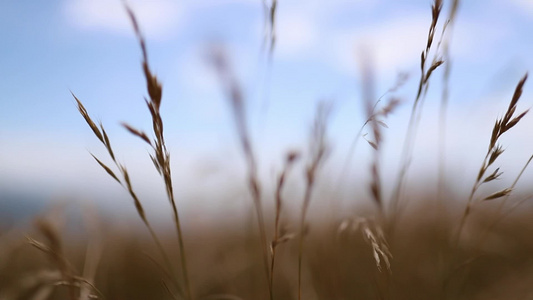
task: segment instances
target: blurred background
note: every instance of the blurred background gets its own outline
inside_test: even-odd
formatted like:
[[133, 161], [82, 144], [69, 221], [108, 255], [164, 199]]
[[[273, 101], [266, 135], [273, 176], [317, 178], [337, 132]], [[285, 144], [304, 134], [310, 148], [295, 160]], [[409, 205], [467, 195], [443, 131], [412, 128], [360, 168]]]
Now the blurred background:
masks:
[[[497, 210], [498, 200], [478, 203], [454, 242], [460, 216], [485, 155], [495, 120], [504, 114], [518, 82], [533, 65], [533, 2], [526, 0], [461, 1], [456, 21], [448, 29], [450, 70], [446, 130], [440, 135], [439, 117], [445, 79], [442, 66], [431, 76], [407, 174], [400, 208], [408, 207], [394, 223], [381, 222], [369, 190], [374, 153], [371, 128], [364, 128], [353, 152], [351, 147], [366, 119], [364, 94], [381, 107], [394, 97], [401, 105], [384, 120], [379, 169], [385, 202], [390, 199], [399, 171], [407, 128], [420, 77], [420, 54], [426, 46], [432, 1], [406, 0], [281, 0], [277, 1], [274, 48], [270, 53], [268, 5], [273, 1], [247, 0], [128, 0], [147, 41], [149, 64], [163, 85], [162, 114], [167, 145], [171, 158], [175, 193], [183, 227], [191, 285], [195, 299], [268, 299], [252, 199], [247, 184], [247, 169], [224, 88], [208, 60], [213, 47], [223, 47], [243, 93], [252, 146], [256, 155], [266, 222], [266, 243], [272, 242], [275, 182], [289, 150], [303, 153], [287, 177], [281, 221], [290, 238], [300, 229], [296, 221], [302, 205], [311, 128], [317, 105], [323, 100], [332, 106], [327, 132], [328, 156], [319, 170], [310, 208], [303, 262], [303, 299], [532, 299], [533, 261], [532, 172], [527, 169], [503, 210]], [[74, 299], [65, 285], [64, 265], [93, 284], [108, 299], [178, 299], [182, 265], [164, 185], [149, 156], [151, 149], [121, 126], [122, 121], [150, 133], [152, 122], [145, 103], [146, 83], [141, 67], [141, 50], [121, 0], [0, 1], [0, 300], [25, 299]], [[83, 102], [93, 120], [104, 124], [118, 161], [127, 166], [133, 185], [171, 261], [164, 263], [126, 192], [91, 158], [91, 153], [111, 166], [106, 150], [79, 114], [72, 92]], [[500, 179], [479, 188], [476, 199], [510, 186], [533, 153], [533, 116], [528, 115], [500, 140], [505, 151], [494, 166], [504, 172]], [[276, 299], [296, 299], [298, 244], [290, 239], [278, 248], [273, 292]], [[526, 82], [517, 113], [532, 107], [533, 84]], [[438, 44], [451, 1], [445, 1], [434, 44]], [[444, 171], [444, 185], [438, 194], [439, 170]], [[79, 299], [99, 294], [86, 287]], [[169, 280], [166, 271], [178, 273], [177, 277]], [[373, 73], [373, 91], [366, 84]], [[47, 246], [60, 255], [49, 255]], [[443, 157], [444, 169], [438, 167]]]
[[[360, 49], [366, 49], [373, 62], [376, 96], [384, 94], [403, 73], [409, 80], [396, 92], [383, 97], [383, 102], [393, 95], [404, 102], [387, 120], [381, 165], [385, 192], [389, 193], [396, 178], [409, 115], [419, 79], [420, 53], [424, 47], [431, 18], [429, 1], [342, 0], [278, 1], [276, 21], [276, 42], [270, 64], [267, 41], [268, 25], [263, 3], [258, 0], [137, 1], [131, 0], [130, 4], [147, 39], [150, 63], [163, 85], [162, 110], [178, 202], [184, 213], [184, 222], [226, 218], [228, 210], [234, 213], [250, 210], [251, 206], [245, 181], [246, 170], [235, 132], [232, 116], [221, 86], [206, 59], [210, 44], [223, 44], [228, 50], [230, 60], [244, 91], [252, 140], [259, 162], [259, 171], [265, 196], [273, 194], [273, 182], [282, 165], [284, 154], [289, 150], [306, 151], [316, 103], [323, 100], [334, 103], [328, 134], [331, 152], [319, 175], [320, 188], [332, 199], [312, 204], [333, 211], [369, 201], [367, 190], [372, 148], [361, 138], [346, 169], [348, 149], [366, 118], [363, 108], [360, 75]], [[0, 6], [0, 153], [0, 213], [4, 221], [35, 213], [53, 201], [94, 203], [117, 218], [134, 214], [134, 208], [125, 191], [98, 166], [88, 152], [106, 159], [105, 150], [79, 115], [71, 91], [83, 101], [91, 116], [105, 125], [119, 160], [128, 166], [135, 186], [152, 214], [168, 214], [163, 185], [147, 155], [148, 148], [119, 125], [124, 121], [149, 132], [151, 123], [143, 98], [147, 94], [140, 63], [141, 54], [130, 23], [120, 0], [55, 0], [51, 1], [1, 1]], [[525, 0], [463, 1], [452, 31], [450, 93], [445, 150], [447, 185], [458, 194], [467, 193], [481, 164], [495, 119], [503, 114], [518, 81], [533, 65], [532, 48], [533, 3]], [[438, 70], [431, 80], [406, 186], [433, 192], [437, 185], [439, 136], [438, 115], [442, 91], [442, 70]], [[500, 162], [504, 174], [498, 184], [504, 186], [513, 180], [533, 151], [532, 118], [528, 116], [504, 140], [505, 153]], [[291, 175], [291, 186], [296, 196], [300, 194], [304, 167], [302, 162]], [[527, 82], [519, 109], [530, 108], [533, 86]], [[531, 182], [533, 173], [525, 172], [523, 182]], [[301, 204], [296, 200], [287, 205], [298, 209]]]

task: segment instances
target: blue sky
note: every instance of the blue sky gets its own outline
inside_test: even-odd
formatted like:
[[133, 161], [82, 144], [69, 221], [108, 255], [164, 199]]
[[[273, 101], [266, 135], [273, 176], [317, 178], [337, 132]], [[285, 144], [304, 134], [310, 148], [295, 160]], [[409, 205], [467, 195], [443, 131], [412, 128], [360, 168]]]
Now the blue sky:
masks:
[[[420, 53], [423, 48], [431, 18], [430, 1], [352, 0], [279, 0], [277, 42], [271, 69], [267, 68], [262, 50], [264, 18], [260, 0], [130, 0], [131, 5], [147, 38], [151, 65], [163, 84], [163, 115], [167, 127], [167, 141], [172, 152], [177, 186], [185, 198], [207, 197], [213, 187], [223, 185], [230, 195], [240, 188], [227, 187], [243, 177], [243, 164], [233, 131], [233, 124], [219, 85], [205, 59], [206, 48], [213, 41], [225, 44], [247, 97], [253, 137], [261, 162], [261, 175], [271, 179], [279, 167], [283, 151], [294, 148], [305, 149], [307, 135], [317, 101], [330, 98], [335, 107], [331, 125], [332, 156], [324, 172], [331, 177], [342, 166], [350, 142], [363, 121], [358, 72], [357, 49], [370, 49], [375, 63], [377, 95], [391, 87], [399, 71], [410, 73], [410, 80], [398, 94], [406, 103], [388, 121], [383, 162], [385, 178], [393, 180], [410, 108], [416, 91]], [[140, 52], [129, 22], [119, 0], [54, 0], [50, 1], [1, 1], [0, 9], [0, 188], [6, 190], [25, 190], [46, 191], [47, 195], [70, 195], [106, 191], [120, 192], [91, 159], [87, 150], [105, 157], [105, 153], [77, 112], [69, 90], [80, 98], [94, 118], [103, 122], [120, 153], [120, 159], [140, 174], [139, 184], [147, 195], [160, 180], [153, 174], [144, 176], [151, 167], [143, 145], [118, 126], [121, 121], [149, 130], [150, 121], [142, 98], [145, 94], [140, 64]], [[533, 2], [526, 0], [463, 1], [454, 29], [451, 52], [453, 62], [447, 154], [449, 168], [461, 171], [456, 181], [470, 187], [484, 154], [494, 119], [503, 113], [517, 82], [533, 65]], [[413, 174], [431, 173], [436, 162], [437, 122], [442, 73], [437, 71], [431, 85], [415, 152]], [[508, 167], [510, 180], [533, 151], [533, 122], [528, 118], [505, 140], [508, 158], [501, 161]], [[359, 143], [353, 176], [367, 177], [367, 158], [371, 150], [366, 144]], [[520, 108], [530, 108], [533, 94], [532, 84], [527, 82]], [[448, 15], [446, 0], [443, 16]]]

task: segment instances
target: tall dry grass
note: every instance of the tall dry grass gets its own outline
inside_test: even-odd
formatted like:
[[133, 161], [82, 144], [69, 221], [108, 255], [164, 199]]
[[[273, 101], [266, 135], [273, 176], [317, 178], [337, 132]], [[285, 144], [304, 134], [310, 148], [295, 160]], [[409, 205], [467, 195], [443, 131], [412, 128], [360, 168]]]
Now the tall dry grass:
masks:
[[[431, 13], [432, 17], [428, 32], [425, 48], [422, 50], [420, 60], [420, 78], [418, 84], [418, 88], [412, 106], [405, 138], [403, 145], [401, 157], [400, 168], [390, 201], [389, 232], [395, 228], [394, 222], [399, 218], [405, 204], [401, 205], [402, 196], [404, 184], [412, 159], [412, 153], [415, 145], [417, 132], [423, 110], [426, 95], [429, 88], [431, 76], [436, 70], [444, 64], [440, 50], [440, 42], [435, 46], [436, 34], [441, 15], [443, 4], [443, 0], [434, 0], [431, 7]], [[454, 20], [450, 19], [443, 26], [441, 38], [443, 36], [449, 22]], [[451, 13], [450, 18], [455, 16], [455, 13]], [[429, 57], [433, 52], [433, 58]]]
[[[84, 214], [89, 234], [74, 238], [42, 217], [28, 230], [27, 248], [0, 235], [0, 258], [9, 257], [9, 261], [0, 261], [0, 300], [18, 299], [300, 299], [526, 299], [533, 294], [529, 284], [533, 279], [532, 243], [533, 211], [525, 209], [517, 213], [516, 209], [533, 196], [513, 195], [515, 187], [533, 158], [529, 159], [510, 186], [488, 195], [479, 196], [480, 187], [498, 179], [502, 173], [495, 165], [505, 150], [499, 139], [517, 125], [529, 111], [517, 112], [517, 105], [528, 75], [519, 80], [505, 114], [497, 120], [491, 132], [489, 146], [469, 195], [457, 195], [466, 205], [459, 218], [452, 218], [430, 208], [434, 195], [419, 195], [418, 204], [407, 207], [404, 197], [407, 176], [431, 76], [444, 65], [443, 87], [440, 112], [439, 199], [446, 193], [444, 140], [449, 93], [451, 28], [455, 21], [460, 1], [452, 0], [446, 21], [441, 25], [444, 0], [434, 0], [431, 9], [432, 19], [420, 61], [420, 74], [401, 155], [400, 170], [389, 200], [385, 197], [381, 160], [386, 118], [403, 102], [393, 94], [406, 81], [404, 76], [380, 98], [375, 99], [373, 67], [362, 63], [361, 72], [365, 121], [351, 146], [345, 165], [348, 165], [358, 140], [364, 138], [374, 150], [370, 165], [369, 194], [362, 190], [357, 196], [370, 199], [368, 208], [362, 206], [348, 218], [336, 217], [322, 222], [310, 218], [311, 204], [323, 197], [336, 197], [335, 191], [325, 195], [322, 184], [330, 179], [320, 174], [331, 150], [328, 128], [332, 106], [325, 102], [318, 106], [310, 136], [308, 152], [288, 151], [272, 191], [266, 189], [259, 171], [258, 156], [253, 141], [262, 138], [251, 135], [245, 90], [233, 72], [228, 54], [221, 48], [213, 48], [210, 63], [220, 82], [235, 123], [235, 129], [247, 172], [246, 181], [258, 228], [239, 228], [234, 224], [205, 229], [182, 230], [174, 189], [170, 156], [165, 140], [164, 121], [160, 113], [163, 90], [162, 85], [149, 64], [146, 42], [133, 11], [126, 6], [142, 55], [142, 70], [146, 83], [146, 103], [152, 123], [150, 134], [127, 123], [122, 126], [150, 148], [149, 158], [163, 181], [172, 216], [173, 229], [156, 232], [132, 183], [131, 175], [125, 164], [119, 161], [103, 124], [94, 122], [81, 100], [73, 94], [79, 112], [95, 136], [104, 146], [108, 157], [104, 159], [91, 154], [99, 166], [128, 193], [146, 231], [132, 230], [102, 231], [99, 224], [106, 222], [89, 213]], [[276, 39], [277, 0], [264, 1], [266, 43], [270, 63], [273, 59]], [[298, 188], [287, 184], [290, 176], [303, 169], [301, 197], [287, 197]], [[284, 210], [287, 201], [299, 201], [300, 209], [296, 215]], [[265, 210], [264, 202], [273, 199], [273, 211]], [[186, 234], [194, 235], [195, 239], [184, 244]], [[481, 204], [501, 201], [491, 209]], [[385, 105], [380, 102], [385, 96], [390, 96]], [[45, 255], [34, 256], [36, 248]], [[180, 249], [171, 255], [168, 249]], [[197, 274], [192, 282], [189, 274]], [[510, 208], [506, 203], [516, 200]]]
[[[163, 270], [170, 273], [169, 277], [178, 293], [185, 296], [189, 300], [193, 299], [188, 272], [186, 255], [181, 224], [174, 194], [171, 170], [170, 155], [166, 147], [163, 122], [160, 111], [162, 96], [162, 86], [158, 79], [151, 70], [148, 61], [147, 47], [136, 18], [132, 10], [126, 5], [124, 6], [130, 18], [142, 52], [142, 68], [146, 82], [146, 87], [149, 97], [145, 99], [152, 121], [153, 136], [149, 137], [144, 131], [135, 128], [127, 123], [123, 123], [124, 128], [150, 146], [153, 151], [149, 156], [156, 170], [161, 176], [164, 182], [167, 196], [171, 207], [179, 245], [179, 254], [181, 265], [183, 285], [179, 283], [174, 273], [171, 262], [157, 234], [151, 225], [145, 213], [142, 203], [133, 188], [127, 168], [116, 160], [110, 141], [102, 124], [98, 127], [91, 118], [80, 100], [73, 94], [78, 106], [78, 110], [96, 136], [104, 145], [108, 151], [110, 157], [122, 176], [121, 180], [112, 169], [95, 156], [91, 154], [101, 167], [114, 179], [126, 188], [133, 200], [138, 214], [148, 230], [157, 246], [164, 261]], [[165, 287], [173, 295], [170, 288], [165, 282]]]

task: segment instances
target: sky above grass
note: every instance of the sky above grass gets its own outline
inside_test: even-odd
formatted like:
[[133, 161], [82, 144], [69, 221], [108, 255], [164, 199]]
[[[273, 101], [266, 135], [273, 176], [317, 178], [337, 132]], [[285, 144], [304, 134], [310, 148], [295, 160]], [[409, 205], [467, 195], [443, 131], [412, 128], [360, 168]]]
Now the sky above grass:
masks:
[[[205, 58], [211, 44], [224, 44], [246, 96], [252, 138], [260, 160], [261, 174], [267, 181], [273, 179], [287, 149], [306, 149], [308, 134], [317, 102], [323, 100], [332, 101], [334, 106], [330, 127], [331, 158], [324, 168], [325, 180], [333, 181], [339, 177], [350, 144], [364, 120], [361, 100], [360, 49], [366, 49], [372, 59], [376, 81], [376, 96], [392, 87], [399, 73], [408, 73], [410, 80], [396, 95], [405, 102], [387, 121], [383, 159], [385, 181], [394, 179], [419, 74], [420, 53], [424, 47], [431, 18], [430, 1], [352, 0], [307, 1], [279, 0], [277, 19], [277, 41], [271, 66], [267, 64], [264, 42], [264, 13], [261, 0], [202, 0], [188, 1], [166, 0], [130, 0], [147, 40], [150, 63], [163, 84], [163, 113], [177, 187], [185, 199], [206, 197], [220, 186], [230, 196], [245, 185], [234, 187], [244, 176], [244, 166], [237, 144], [230, 112], [218, 81]], [[147, 156], [148, 149], [119, 126], [122, 120], [149, 131], [151, 124], [143, 99], [146, 94], [140, 64], [140, 51], [121, 2], [117, 0], [23, 1], [0, 1], [0, 191], [46, 191], [46, 195], [88, 195], [120, 190], [93, 161], [88, 151], [105, 158], [105, 152], [77, 112], [70, 90], [83, 101], [91, 116], [104, 123], [122, 161], [138, 174], [135, 180], [148, 196], [159, 182]], [[452, 35], [451, 50], [452, 66], [446, 154], [449, 176], [461, 187], [471, 186], [486, 149], [494, 120], [504, 112], [517, 82], [533, 65], [533, 2], [526, 0], [462, 1]], [[436, 177], [438, 134], [438, 111], [442, 86], [442, 70], [438, 70], [432, 79], [416, 144], [412, 172], [430, 179]], [[533, 151], [533, 123], [529, 115], [505, 141], [506, 152], [501, 163], [507, 167], [507, 179], [511, 181]], [[350, 172], [343, 180], [348, 184], [358, 178], [368, 178], [368, 166], [371, 148], [362, 140], [355, 153]], [[527, 82], [520, 108], [527, 109], [533, 102], [533, 85]], [[448, 4], [446, 0], [438, 34], [447, 14]]]

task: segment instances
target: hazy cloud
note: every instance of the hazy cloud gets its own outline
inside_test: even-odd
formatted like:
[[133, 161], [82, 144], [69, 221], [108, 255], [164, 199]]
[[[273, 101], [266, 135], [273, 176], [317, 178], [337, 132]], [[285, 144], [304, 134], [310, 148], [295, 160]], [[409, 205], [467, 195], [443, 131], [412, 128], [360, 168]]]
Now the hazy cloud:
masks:
[[[89, 30], [100, 30], [115, 34], [128, 35], [132, 35], [132, 29], [121, 0], [74, 0], [64, 2], [64, 13], [67, 19], [74, 25], [82, 29]], [[180, 24], [183, 20], [184, 14], [184, 9], [177, 1], [167, 0], [160, 0], [158, 1], [130, 1], [128, 2], [136, 14], [139, 21], [145, 33], [152, 38], [166, 38], [178, 30]]]

